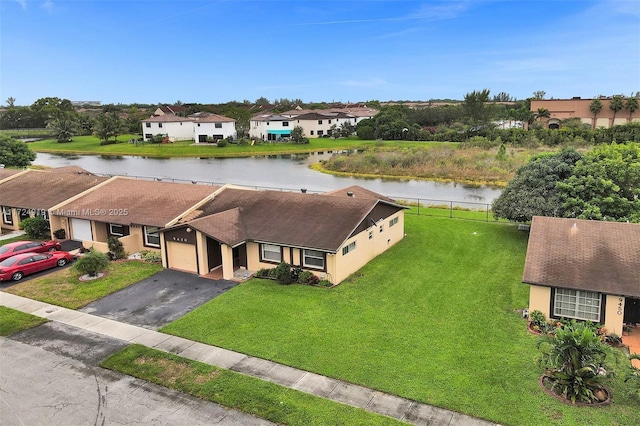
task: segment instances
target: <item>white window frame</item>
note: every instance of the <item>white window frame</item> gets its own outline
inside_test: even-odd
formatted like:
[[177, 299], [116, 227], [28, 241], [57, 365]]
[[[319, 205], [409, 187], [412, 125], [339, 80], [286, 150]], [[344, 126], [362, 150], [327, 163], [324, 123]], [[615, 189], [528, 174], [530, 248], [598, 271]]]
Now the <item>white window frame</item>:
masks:
[[[144, 239], [144, 245], [150, 247], [160, 248], [160, 244], [159, 229], [158, 227], [146, 226], [143, 227]], [[156, 235], [157, 235], [158, 240], [157, 244], [149, 241], [149, 237]]]
[[395, 217], [389, 221], [389, 227], [391, 227], [398, 223], [398, 217]]
[[[342, 248], [342, 254], [343, 256], [356, 249], [356, 242], [354, 241], [350, 243]], [[370, 236], [370, 240], [372, 237], [373, 236]]]
[[11, 207], [3, 206], [2, 207], [2, 222], [7, 225], [13, 225], [13, 216]]
[[[303, 266], [306, 268], [318, 269], [325, 270], [325, 253], [321, 251], [308, 249], [304, 249], [302, 254], [303, 262]], [[321, 265], [317, 265], [312, 263], [308, 263], [308, 259], [310, 260], [314, 259], [317, 260], [321, 260]]]
[[[275, 245], [274, 244], [260, 243], [260, 249], [261, 261], [278, 263], [282, 263], [282, 250], [281, 246]], [[273, 254], [277, 253], [277, 259], [271, 257], [276, 257], [274, 256], [269, 257], [269, 254], [273, 255]]]
[[556, 288], [553, 300], [553, 315], [557, 317], [573, 318], [580, 320], [587, 320], [599, 323], [601, 319], [602, 298], [602, 294], [597, 292]]

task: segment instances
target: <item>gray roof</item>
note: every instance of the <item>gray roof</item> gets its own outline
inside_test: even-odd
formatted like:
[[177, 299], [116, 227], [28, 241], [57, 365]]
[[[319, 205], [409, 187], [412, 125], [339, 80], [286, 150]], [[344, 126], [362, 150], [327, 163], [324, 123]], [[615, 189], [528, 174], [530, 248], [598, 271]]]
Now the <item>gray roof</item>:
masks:
[[555, 287], [594, 291], [617, 295], [640, 297], [640, 224], [559, 218], [535, 216], [532, 221], [523, 277], [523, 283]]

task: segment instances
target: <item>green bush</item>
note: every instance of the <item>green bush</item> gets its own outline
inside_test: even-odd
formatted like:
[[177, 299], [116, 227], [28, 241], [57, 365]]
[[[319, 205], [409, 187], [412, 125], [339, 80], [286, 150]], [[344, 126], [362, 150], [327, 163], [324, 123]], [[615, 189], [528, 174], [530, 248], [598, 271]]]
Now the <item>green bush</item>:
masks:
[[529, 317], [533, 327], [537, 326], [541, 330], [546, 325], [547, 319], [546, 321], [546, 316], [542, 312], [538, 310], [533, 310], [535, 311], [531, 311]]
[[311, 277], [315, 277], [315, 275], [309, 271], [301, 271], [298, 276], [297, 282], [301, 284], [311, 284], [311, 282], [313, 278]]
[[275, 272], [276, 280], [281, 284], [287, 285], [292, 283], [292, 276], [291, 267], [287, 262], [282, 262], [275, 268]]
[[48, 221], [43, 218], [39, 216], [28, 218], [20, 222], [19, 227], [24, 230], [27, 237], [31, 239], [45, 239], [50, 238], [50, 229]]
[[162, 261], [162, 257], [160, 252], [149, 250], [141, 250], [140, 253], [141, 259], [144, 261], [152, 263], [159, 263]]
[[217, 141], [217, 145], [219, 148], [226, 147], [228, 145], [228, 141], [223, 139]]
[[88, 253], [79, 258], [76, 262], [73, 267], [79, 272], [91, 276], [96, 276], [100, 272], [104, 270], [108, 267], [109, 263], [109, 259], [107, 255], [101, 252], [97, 251], [91, 248]]
[[126, 257], [126, 253], [123, 246], [122, 242], [115, 236], [108, 236], [107, 242], [109, 250], [112, 260], [122, 259]]

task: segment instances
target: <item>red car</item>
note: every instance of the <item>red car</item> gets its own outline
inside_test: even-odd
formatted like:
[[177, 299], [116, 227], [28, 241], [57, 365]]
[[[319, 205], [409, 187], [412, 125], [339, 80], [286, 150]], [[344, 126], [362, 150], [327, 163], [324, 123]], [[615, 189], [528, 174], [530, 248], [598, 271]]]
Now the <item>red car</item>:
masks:
[[70, 253], [62, 251], [56, 251], [45, 253], [21, 253], [4, 260], [0, 262], [0, 282], [12, 280], [18, 281], [27, 275], [58, 266], [61, 267], [72, 261], [73, 257]]
[[0, 246], [0, 261], [20, 253], [36, 253], [53, 251], [57, 251], [61, 250], [61, 245], [56, 241], [19, 241]]

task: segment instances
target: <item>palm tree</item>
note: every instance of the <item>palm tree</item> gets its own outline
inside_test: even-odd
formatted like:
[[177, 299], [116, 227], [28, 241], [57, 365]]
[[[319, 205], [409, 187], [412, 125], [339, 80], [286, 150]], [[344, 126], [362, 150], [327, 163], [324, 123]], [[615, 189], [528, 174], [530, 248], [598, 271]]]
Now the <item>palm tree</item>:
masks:
[[615, 124], [615, 118], [617, 114], [617, 112], [623, 109], [624, 107], [624, 100], [623, 96], [619, 95], [614, 95], [611, 100], [610, 103], [609, 107], [613, 112], [613, 117], [610, 128], [611, 127]]
[[629, 111], [629, 118], [628, 122], [632, 122], [632, 116], [635, 111], [639, 109], [639, 107], [638, 98], [634, 97], [631, 97], [626, 100], [624, 108]]
[[601, 111], [603, 107], [602, 102], [598, 99], [594, 99], [591, 103], [589, 108], [591, 113], [593, 114], [593, 129], [597, 128], [596, 127], [596, 120], [597, 116]]
[[546, 108], [540, 107], [535, 114], [536, 118], [536, 119], [545, 118], [549, 119], [550, 117], [550, 113], [548, 109]]
[[64, 115], [56, 118], [49, 120], [46, 127], [52, 131], [52, 133], [56, 138], [58, 143], [62, 143], [71, 142], [72, 138], [77, 132], [77, 123]]

